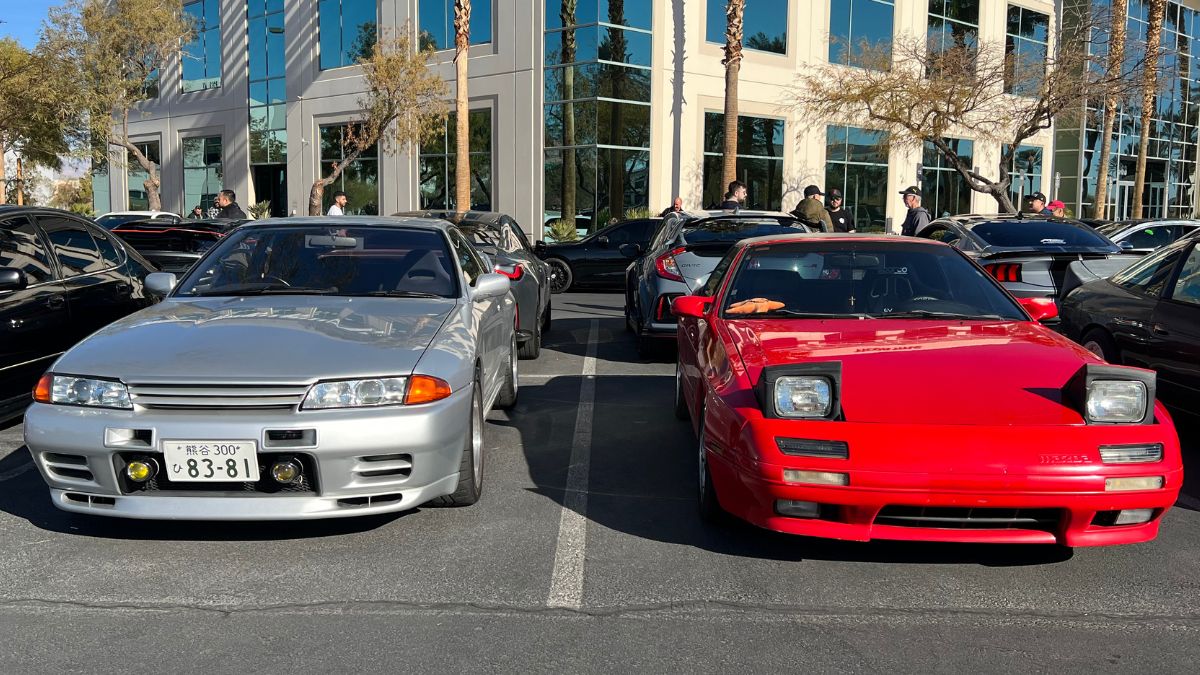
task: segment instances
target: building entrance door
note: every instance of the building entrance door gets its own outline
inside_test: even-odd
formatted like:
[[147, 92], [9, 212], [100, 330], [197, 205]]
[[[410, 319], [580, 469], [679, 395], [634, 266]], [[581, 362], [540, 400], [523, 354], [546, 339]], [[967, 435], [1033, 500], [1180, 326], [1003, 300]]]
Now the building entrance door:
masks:
[[1117, 198], [1114, 211], [1114, 220], [1126, 220], [1131, 218], [1130, 214], [1132, 210], [1134, 185], [1133, 181], [1118, 181], [1117, 186]]
[[1132, 214], [1135, 183], [1131, 181], [1119, 181], [1116, 186], [1117, 190], [1117, 198], [1114, 219], [1121, 220], [1136, 218], [1165, 218], [1165, 184], [1159, 182], [1147, 183], [1143, 189], [1142, 214]]
[[287, 216], [287, 192], [286, 165], [278, 164], [252, 166], [252, 177], [254, 185], [255, 199], [259, 202], [270, 201], [270, 209], [269, 213], [271, 217], [282, 217]]

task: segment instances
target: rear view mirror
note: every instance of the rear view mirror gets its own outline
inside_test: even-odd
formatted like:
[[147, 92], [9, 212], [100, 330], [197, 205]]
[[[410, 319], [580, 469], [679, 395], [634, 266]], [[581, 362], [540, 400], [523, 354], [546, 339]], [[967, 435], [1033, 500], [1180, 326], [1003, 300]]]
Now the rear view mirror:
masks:
[[677, 297], [672, 303], [672, 313], [678, 317], [704, 318], [712, 307], [713, 299], [709, 297], [697, 296], [689, 296]]
[[1057, 318], [1059, 315], [1057, 304], [1053, 298], [1045, 297], [1025, 297], [1018, 298], [1018, 302], [1031, 317], [1032, 321], [1042, 322]]
[[177, 282], [177, 278], [174, 273], [157, 272], [146, 275], [145, 282], [145, 288], [155, 295], [165, 296], [170, 293]]
[[15, 268], [5, 267], [0, 269], [0, 291], [7, 291], [22, 290], [28, 286], [28, 279], [26, 274], [22, 270]]

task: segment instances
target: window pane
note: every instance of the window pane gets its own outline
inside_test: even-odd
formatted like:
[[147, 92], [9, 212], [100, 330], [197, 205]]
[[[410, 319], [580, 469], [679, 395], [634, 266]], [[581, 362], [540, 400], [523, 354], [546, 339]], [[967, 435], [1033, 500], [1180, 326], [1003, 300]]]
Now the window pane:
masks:
[[19, 216], [9, 219], [0, 225], [0, 266], [20, 269], [25, 273], [30, 285], [51, 280], [53, 275], [47, 254], [38, 238], [36, 229], [31, 221], [26, 216]]
[[859, 65], [864, 47], [881, 47], [890, 50], [894, 26], [894, 3], [889, 0], [831, 0], [830, 61], [844, 64]]
[[1193, 247], [1188, 257], [1181, 268], [1177, 281], [1172, 291], [1171, 298], [1177, 301], [1200, 305], [1200, 248]]
[[42, 226], [46, 228], [48, 237], [61, 267], [63, 275], [67, 277], [99, 271], [104, 269], [108, 266], [104, 261], [91, 236], [82, 226], [58, 218], [54, 219], [43, 219]]
[[[747, 4], [744, 17], [744, 46], [749, 49], [784, 54], [787, 50], [788, 0], [756, 0]], [[727, 0], [707, 0], [706, 31], [706, 40], [724, 45], [727, 21], [726, 12]]]
[[[611, 23], [649, 30], [652, 28], [652, 3], [644, 0], [635, 0], [631, 2], [626, 2], [622, 0], [597, 0], [597, 7], [599, 20]], [[560, 4], [550, 0], [546, 2], [548, 10], [552, 6]]]

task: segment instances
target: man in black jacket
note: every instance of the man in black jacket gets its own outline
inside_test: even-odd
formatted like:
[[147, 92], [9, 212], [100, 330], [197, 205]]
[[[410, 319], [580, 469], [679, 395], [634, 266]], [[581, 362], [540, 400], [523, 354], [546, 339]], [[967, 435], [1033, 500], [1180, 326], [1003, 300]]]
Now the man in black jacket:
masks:
[[855, 224], [853, 216], [850, 212], [843, 207], [843, 195], [839, 189], [834, 188], [830, 190], [828, 197], [828, 204], [827, 209], [834, 232], [839, 232], [844, 233], [855, 232]]
[[216, 199], [216, 203], [219, 208], [217, 218], [221, 219], [242, 220], [249, 219], [245, 213], [236, 202], [236, 193], [231, 190], [225, 189], [220, 191]]
[[911, 186], [900, 192], [908, 210], [901, 229], [901, 234], [905, 236], [914, 236], [930, 223], [930, 213], [921, 206], [922, 194], [919, 188], [915, 186]]

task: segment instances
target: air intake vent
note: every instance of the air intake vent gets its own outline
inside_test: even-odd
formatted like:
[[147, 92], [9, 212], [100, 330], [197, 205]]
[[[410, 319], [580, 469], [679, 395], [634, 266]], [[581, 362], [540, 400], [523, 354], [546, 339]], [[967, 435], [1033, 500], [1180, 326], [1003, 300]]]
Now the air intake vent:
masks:
[[408, 454], [388, 454], [358, 457], [359, 461], [353, 471], [356, 476], [366, 479], [376, 479], [381, 482], [392, 482], [387, 480], [378, 480], [383, 479], [403, 480], [410, 476], [412, 469], [412, 456]]
[[352, 508], [359, 507], [380, 506], [400, 502], [403, 498], [402, 494], [397, 493], [370, 496], [352, 497], [340, 499], [336, 502], [339, 506]]
[[42, 453], [42, 460], [48, 472], [57, 477], [70, 480], [94, 482], [94, 476], [88, 465], [87, 458], [83, 456], [55, 453]]
[[849, 453], [848, 443], [841, 441], [829, 441], [776, 437], [776, 442], [779, 449], [783, 454], [795, 456], [803, 456], [821, 458], [848, 459]]
[[1063, 515], [1059, 509], [1017, 509], [901, 506], [891, 505], [882, 509], [875, 520], [875, 524], [920, 528], [965, 529], [991, 530], [1002, 529], [1021, 529], [1045, 531], [1056, 531]]

